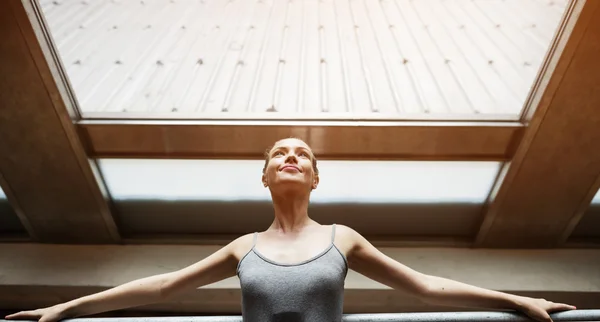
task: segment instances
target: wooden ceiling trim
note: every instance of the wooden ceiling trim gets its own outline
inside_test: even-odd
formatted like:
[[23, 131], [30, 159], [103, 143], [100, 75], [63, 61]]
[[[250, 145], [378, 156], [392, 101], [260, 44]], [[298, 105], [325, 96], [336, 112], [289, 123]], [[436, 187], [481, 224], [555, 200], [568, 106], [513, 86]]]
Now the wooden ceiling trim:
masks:
[[503, 161], [510, 160], [521, 139], [524, 127], [519, 122], [505, 123], [458, 123], [452, 122], [438, 123], [360, 122], [251, 122], [190, 121], [184, 122], [162, 121], [116, 121], [82, 121], [77, 124], [81, 136], [86, 143], [89, 155], [94, 158], [185, 158], [208, 159], [262, 159], [265, 149], [281, 138], [298, 137], [306, 141], [320, 159], [372, 160], [450, 160], [473, 161]]
[[0, 79], [0, 105], [3, 109], [0, 118], [0, 155], [7, 156], [0, 159], [0, 171], [4, 178], [3, 186], [10, 194], [9, 198], [17, 207], [24, 225], [37, 241], [46, 242], [113, 243], [120, 239], [117, 228], [109, 210], [106, 198], [98, 185], [103, 183], [97, 179], [74, 127], [68, 107], [72, 103], [65, 95], [67, 86], [54, 73], [62, 68], [46, 51], [52, 47], [43, 31], [44, 24], [39, 15], [35, 14], [32, 1], [1, 1], [0, 6], [0, 38], [0, 60], [8, 63], [0, 64], [0, 74], [10, 76]]
[[5, 179], [0, 171], [0, 186], [5, 194], [8, 201], [14, 212], [19, 219], [23, 227], [27, 232], [31, 239], [36, 240], [40, 240], [36, 233], [31, 223], [25, 213], [7, 181]]
[[57, 49], [48, 26], [38, 0], [21, 0], [16, 2], [14, 14], [19, 24], [23, 36], [30, 50], [30, 54], [38, 69], [41, 78], [45, 85], [50, 88], [55, 88], [55, 92], [51, 93], [50, 97], [55, 105], [65, 108], [69, 117], [63, 117], [61, 121], [70, 123], [81, 118], [75, 94], [71, 86]]
[[[548, 105], [552, 97], [551, 93], [555, 92], [573, 56], [578, 44], [583, 36], [585, 28], [581, 25], [587, 23], [583, 20], [579, 21], [586, 0], [571, 0], [556, 31], [555, 36], [548, 50], [545, 58], [532, 87], [530, 94], [526, 100], [521, 116], [521, 120], [524, 124], [528, 124], [531, 120], [536, 109], [542, 105]], [[585, 19], [590, 19], [589, 14], [583, 17]], [[576, 24], [580, 27], [575, 28]]]
[[[224, 246], [240, 236], [236, 234], [210, 234], [134, 234], [132, 235], [123, 237], [123, 244], [142, 245], [219, 245]], [[367, 235], [365, 236], [375, 247], [423, 247], [468, 248], [472, 246], [472, 238], [456, 237], [407, 236], [371, 236]]]
[[[560, 244], [565, 244], [585, 214], [588, 209], [590, 208], [590, 204], [596, 194], [600, 188], [600, 173], [597, 178], [589, 188], [587, 193], [582, 199], [579, 205], [569, 223], [565, 229], [559, 241]], [[600, 236], [599, 235], [597, 239], [600, 240]], [[600, 243], [598, 245], [600, 248]]]
[[542, 76], [550, 78], [545, 89], [539, 89], [537, 95], [542, 95], [533, 117], [503, 179], [498, 181], [498, 194], [492, 197], [476, 240], [476, 245], [482, 247], [553, 247], [562, 245], [581, 217], [582, 211], [593, 197], [596, 179], [600, 174], [600, 150], [597, 145], [600, 140], [600, 114], [597, 109], [600, 104], [600, 64], [597, 59], [600, 55], [600, 20], [594, 19], [599, 13], [600, 3], [595, 1], [576, 1], [580, 15], [571, 17], [578, 20], [571, 32], [577, 36], [567, 42], [557, 67], [560, 72]]

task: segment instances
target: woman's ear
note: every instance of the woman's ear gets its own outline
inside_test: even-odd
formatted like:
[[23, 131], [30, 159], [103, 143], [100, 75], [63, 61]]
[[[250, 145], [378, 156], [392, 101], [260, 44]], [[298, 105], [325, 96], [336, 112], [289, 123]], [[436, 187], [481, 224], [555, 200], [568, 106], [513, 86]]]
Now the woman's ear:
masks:
[[264, 186], [264, 187], [268, 187], [267, 179], [265, 174], [263, 174], [261, 179]]
[[316, 189], [319, 183], [319, 177], [318, 175], [314, 175], [313, 177], [312, 190]]

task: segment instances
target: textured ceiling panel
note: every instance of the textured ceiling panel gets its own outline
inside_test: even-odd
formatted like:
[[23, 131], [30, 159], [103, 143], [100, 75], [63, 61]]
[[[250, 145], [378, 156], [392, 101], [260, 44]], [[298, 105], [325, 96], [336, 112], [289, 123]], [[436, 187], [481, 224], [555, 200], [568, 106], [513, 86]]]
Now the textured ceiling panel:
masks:
[[439, 118], [456, 116], [473, 117], [480, 115], [518, 115], [567, 4], [567, 0], [435, 0], [421, 1], [399, 0], [166, 0], [41, 0], [44, 13], [83, 112], [144, 112], [217, 117], [256, 117], [271, 111], [287, 116], [297, 115], [323, 117], [338, 115], [356, 117], [377, 115], [390, 118], [429, 114]]

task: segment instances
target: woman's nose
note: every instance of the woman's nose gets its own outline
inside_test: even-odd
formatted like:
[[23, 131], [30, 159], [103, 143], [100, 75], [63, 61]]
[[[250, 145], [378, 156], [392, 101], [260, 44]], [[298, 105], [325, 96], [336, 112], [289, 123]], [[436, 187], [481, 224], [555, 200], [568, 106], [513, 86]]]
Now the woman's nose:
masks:
[[294, 160], [292, 161], [297, 162], [297, 156], [293, 153], [288, 153], [288, 155], [286, 157], [286, 162], [288, 162], [288, 160]]

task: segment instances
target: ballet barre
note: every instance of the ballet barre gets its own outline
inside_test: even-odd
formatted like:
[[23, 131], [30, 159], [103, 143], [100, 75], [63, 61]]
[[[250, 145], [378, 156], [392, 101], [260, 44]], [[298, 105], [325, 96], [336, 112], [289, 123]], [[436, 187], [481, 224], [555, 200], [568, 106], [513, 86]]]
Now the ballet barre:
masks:
[[[389, 313], [367, 314], [345, 314], [343, 317], [343, 322], [479, 322], [483, 321], [488, 322], [526, 322], [532, 320], [522, 314], [514, 312], [428, 312], [426, 313]], [[106, 317], [96, 318], [84, 318], [66, 319], [65, 322], [173, 322], [242, 322], [241, 316], [170, 316], [168, 317], [122, 317], [110, 318]], [[600, 321], [600, 310], [575, 310], [555, 313], [550, 314], [554, 322], [591, 321]], [[10, 321], [0, 319], [0, 322], [10, 322]]]

